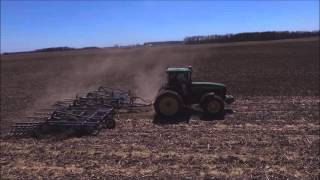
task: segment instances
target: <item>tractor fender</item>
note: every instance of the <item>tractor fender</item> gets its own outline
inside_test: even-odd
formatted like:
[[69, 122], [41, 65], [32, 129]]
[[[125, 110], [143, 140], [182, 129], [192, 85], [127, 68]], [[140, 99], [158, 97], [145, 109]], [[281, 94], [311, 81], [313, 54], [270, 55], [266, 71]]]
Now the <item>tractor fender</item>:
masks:
[[184, 104], [183, 100], [181, 96], [181, 95], [174, 91], [170, 90], [160, 90], [160, 91], [156, 97], [156, 100], [161, 96], [165, 94], [171, 94], [177, 97], [179, 101], [183, 104]]

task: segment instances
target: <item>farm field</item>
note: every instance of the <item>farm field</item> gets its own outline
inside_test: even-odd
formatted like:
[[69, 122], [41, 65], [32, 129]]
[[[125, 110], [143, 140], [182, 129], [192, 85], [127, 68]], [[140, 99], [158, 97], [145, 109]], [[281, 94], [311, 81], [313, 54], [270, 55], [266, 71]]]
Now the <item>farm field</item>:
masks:
[[97, 136], [91, 136], [64, 138], [55, 137], [42, 139], [1, 139], [1, 178], [14, 179], [19, 177], [34, 178], [86, 179], [93, 178], [170, 178], [215, 178], [298, 179], [317, 179], [320, 172], [319, 167], [320, 160], [319, 83], [319, 38], [304, 38], [304, 39], [216, 44], [142, 47], [122, 49], [103, 49], [40, 53], [17, 54], [1, 56], [1, 133], [5, 134], [13, 123], [26, 121], [25, 116], [30, 115], [38, 109], [45, 108], [59, 100], [75, 97], [77, 93], [87, 92], [102, 85], [134, 90], [138, 95], [147, 99], [153, 99], [165, 77], [165, 68], [171, 66], [193, 66], [193, 80], [218, 82], [225, 83], [237, 101], [229, 107], [233, 111], [228, 113], [222, 118], [209, 121], [203, 120], [199, 114], [194, 113], [178, 122], [160, 124], [155, 121], [152, 106], [135, 113], [119, 113], [116, 129], [104, 130]]

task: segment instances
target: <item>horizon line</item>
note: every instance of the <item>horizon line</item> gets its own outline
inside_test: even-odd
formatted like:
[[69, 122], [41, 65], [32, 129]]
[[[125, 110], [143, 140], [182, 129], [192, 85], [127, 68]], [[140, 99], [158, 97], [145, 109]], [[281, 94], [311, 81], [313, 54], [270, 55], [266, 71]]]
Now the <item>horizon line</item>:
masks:
[[22, 53], [35, 52], [46, 49], [57, 48], [68, 48], [74, 50], [79, 50], [87, 48], [97, 48], [101, 49], [105, 48], [128, 47], [139, 46], [143, 46], [147, 43], [152, 43], [171, 42], [184, 42], [185, 40], [185, 38], [196, 37], [216, 36], [236, 35], [238, 34], [249, 33], [254, 33], [273, 32], [287, 32], [291, 33], [296, 32], [294, 33], [303, 32], [320, 32], [320, 28], [317, 30], [298, 30], [292, 31], [288, 30], [278, 31], [274, 30], [262, 31], [246, 31], [234, 33], [213, 34], [199, 35], [194, 35], [186, 36], [182, 39], [178, 40], [169, 40], [151, 41], [147, 41], [138, 43], [130, 44], [119, 45], [118, 43], [114, 43], [114, 45], [110, 46], [103, 46], [105, 47], [91, 45], [80, 47], [75, 47], [63, 45], [59, 46], [55, 46], [39, 48], [30, 50], [16, 51], [2, 51], [2, 49], [0, 46], [0, 52], [2, 56], [2, 54], [11, 53]]

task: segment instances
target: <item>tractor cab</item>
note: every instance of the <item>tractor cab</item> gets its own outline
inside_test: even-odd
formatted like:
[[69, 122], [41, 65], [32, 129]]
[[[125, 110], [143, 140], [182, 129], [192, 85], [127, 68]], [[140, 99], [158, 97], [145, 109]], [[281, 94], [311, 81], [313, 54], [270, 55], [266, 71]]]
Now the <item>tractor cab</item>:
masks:
[[168, 68], [166, 72], [167, 72], [167, 86], [171, 89], [181, 93], [183, 95], [187, 95], [190, 89], [190, 87], [192, 83], [191, 77], [192, 73], [192, 67], [190, 66], [186, 68]]
[[168, 78], [167, 82], [171, 85], [175, 85], [177, 83], [186, 83], [190, 84], [191, 82], [192, 67], [190, 66], [187, 68], [168, 68], [166, 72], [167, 72]]

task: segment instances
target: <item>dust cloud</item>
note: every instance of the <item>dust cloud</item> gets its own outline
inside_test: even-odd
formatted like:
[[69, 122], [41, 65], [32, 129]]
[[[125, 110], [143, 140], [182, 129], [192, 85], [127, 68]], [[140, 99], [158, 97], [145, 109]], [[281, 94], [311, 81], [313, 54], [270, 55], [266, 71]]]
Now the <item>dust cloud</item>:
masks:
[[78, 94], [82, 95], [91, 90], [95, 90], [100, 86], [104, 86], [124, 89], [133, 91], [138, 96], [150, 101], [154, 100], [158, 90], [165, 81], [166, 76], [165, 71], [168, 66], [185, 66], [191, 64], [179, 63], [193, 57], [191, 56], [184, 56], [183, 54], [174, 52], [169, 48], [137, 48], [135, 49], [116, 49], [113, 51], [101, 52], [98, 54], [81, 54], [72, 56], [72, 59], [61, 61], [55, 64], [55, 66], [49, 67], [46, 69], [46, 73], [51, 74], [47, 80], [47, 84], [42, 94], [33, 102], [33, 106], [28, 107], [26, 111], [31, 111], [51, 105], [58, 101], [66, 99], [73, 98]]

